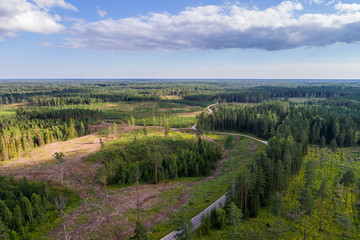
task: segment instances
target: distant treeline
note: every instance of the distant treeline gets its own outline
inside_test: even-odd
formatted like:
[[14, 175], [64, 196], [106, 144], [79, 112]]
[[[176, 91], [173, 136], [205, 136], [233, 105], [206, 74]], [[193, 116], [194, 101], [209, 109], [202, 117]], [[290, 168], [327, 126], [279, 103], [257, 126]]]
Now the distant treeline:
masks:
[[200, 137], [196, 143], [192, 140], [178, 139], [159, 137], [149, 137], [138, 139], [131, 141], [120, 141], [113, 143], [106, 144], [102, 150], [88, 158], [89, 161], [95, 161], [102, 160], [106, 167], [106, 175], [110, 184], [132, 184], [136, 182], [136, 174], [138, 174], [139, 181], [149, 183], [155, 183], [164, 179], [176, 179], [179, 177], [195, 177], [208, 175], [212, 169], [216, 168], [216, 163], [222, 156], [221, 149], [217, 144], [203, 140]]
[[342, 97], [347, 96], [354, 92], [360, 93], [360, 89], [356, 88], [345, 88], [334, 86], [323, 86], [319, 87], [315, 86], [311, 87], [275, 87], [266, 86], [262, 87], [250, 88], [234, 91], [232, 90], [225, 92], [217, 92], [205, 91], [198, 93], [192, 93], [185, 96], [184, 97], [185, 100], [198, 101], [216, 101], [235, 102], [258, 103], [264, 100], [279, 98], [325, 98]]
[[257, 103], [265, 100], [279, 98], [330, 98], [359, 99], [360, 91], [359, 84], [356, 82], [350, 83], [336, 82], [325, 82], [287, 81], [247, 81], [223, 80], [219, 81], [211, 80], [199, 80], [187, 81], [183, 80], [163, 81], [154, 80], [142, 81], [118, 81], [114, 80], [102, 81], [80, 81], [61, 81], [47, 82], [44, 84], [37, 82], [21, 82], [17, 84], [6, 82], [0, 83], [0, 104], [7, 104], [27, 101], [32, 106], [60, 106], [78, 104], [88, 104], [106, 102], [131, 101], [157, 101], [161, 100], [163, 96], [176, 96], [188, 102], [212, 102], [216, 101]]

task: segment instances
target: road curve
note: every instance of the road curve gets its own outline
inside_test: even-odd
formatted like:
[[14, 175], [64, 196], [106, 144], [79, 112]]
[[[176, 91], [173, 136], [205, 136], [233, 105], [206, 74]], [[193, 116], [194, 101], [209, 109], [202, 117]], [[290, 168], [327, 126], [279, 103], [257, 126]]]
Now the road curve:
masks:
[[212, 131], [208, 131], [206, 132], [213, 133], [214, 133], [222, 135], [230, 135], [237, 136], [246, 137], [254, 140], [265, 144], [266, 146], [268, 143], [269, 142], [253, 137], [248, 135], [242, 134], [232, 133], [220, 132]]
[[[207, 109], [209, 112], [209, 114], [212, 114], [213, 112], [211, 108], [212, 107], [219, 104], [217, 101], [216, 103], [212, 104], [207, 107]], [[193, 130], [196, 130], [197, 124], [196, 124], [190, 128]]]
[[[220, 205], [224, 205], [226, 199], [226, 195], [224, 194], [218, 199], [208, 207], [200, 213], [191, 219], [192, 222], [194, 226], [194, 230], [198, 228], [201, 224], [201, 218], [205, 213], [205, 215], [209, 213], [214, 208], [219, 209]], [[245, 137], [252, 139], [259, 142], [267, 145], [268, 143], [267, 141], [261, 140], [257, 138], [247, 135], [235, 133], [216, 132], [214, 131], [206, 131], [209, 133], [214, 133], [224, 135], [229, 135]], [[160, 240], [174, 240], [177, 238], [175, 237], [178, 232], [179, 231], [175, 230]], [[216, 105], [219, 103], [218, 102], [208, 106], [207, 108], [210, 114], [214, 113], [212, 112], [211, 107]], [[190, 129], [196, 130], [196, 124]]]

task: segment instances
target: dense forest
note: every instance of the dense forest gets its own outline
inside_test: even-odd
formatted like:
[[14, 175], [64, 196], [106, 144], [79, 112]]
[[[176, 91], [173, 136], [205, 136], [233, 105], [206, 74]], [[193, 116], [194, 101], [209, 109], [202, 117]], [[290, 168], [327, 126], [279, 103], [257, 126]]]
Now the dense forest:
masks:
[[18, 180], [13, 177], [1, 176], [0, 174], [0, 239], [34, 239], [39, 238], [43, 235], [42, 230], [42, 225], [47, 225], [55, 220], [59, 215], [59, 211], [63, 211], [66, 206], [59, 206], [55, 203], [60, 199], [64, 200], [65, 199], [68, 206], [74, 204], [78, 201], [77, 195], [72, 191], [65, 189], [56, 189], [45, 183], [35, 183], [25, 178]]
[[329, 145], [334, 144], [340, 147], [348, 147], [358, 143], [358, 131], [360, 127], [360, 110], [356, 104], [348, 106], [344, 105], [340, 102], [336, 105], [336, 100], [316, 103], [291, 104], [287, 101], [281, 100], [269, 100], [253, 106], [237, 104], [222, 104], [213, 107], [213, 114], [209, 115], [204, 113], [198, 117], [198, 126], [205, 130], [225, 130], [245, 132], [254, 134], [265, 139], [278, 134], [286, 138], [291, 137], [296, 141], [302, 143], [305, 150], [309, 143], [314, 144]]
[[199, 138], [196, 143], [191, 139], [180, 139], [156, 137], [150, 137], [137, 138], [130, 140], [120, 140], [116, 142], [104, 145], [101, 151], [89, 157], [87, 161], [96, 161], [100, 160], [104, 163], [106, 171], [106, 175], [110, 184], [131, 184], [135, 183], [137, 178], [142, 182], [149, 183], [156, 183], [164, 179], [176, 179], [179, 177], [195, 177], [208, 175], [216, 166], [216, 162], [221, 159], [222, 155], [220, 147], [215, 143], [206, 141]]

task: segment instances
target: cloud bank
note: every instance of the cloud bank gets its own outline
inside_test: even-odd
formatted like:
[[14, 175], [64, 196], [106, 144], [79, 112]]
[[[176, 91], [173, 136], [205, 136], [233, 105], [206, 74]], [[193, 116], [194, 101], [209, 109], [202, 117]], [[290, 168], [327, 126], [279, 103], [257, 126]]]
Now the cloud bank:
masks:
[[26, 0], [0, 0], [0, 42], [10, 37], [16, 37], [18, 32], [31, 32], [47, 34], [56, 33], [66, 29], [63, 25], [59, 23], [61, 19], [58, 15], [49, 12], [50, 9], [54, 7], [60, 7], [76, 11], [77, 9], [72, 5], [62, 0], [35, 0], [33, 3]]
[[334, 8], [332, 14], [315, 14], [303, 13], [303, 6], [300, 2], [285, 1], [278, 5], [264, 10], [246, 8], [235, 5], [227, 5], [221, 6], [211, 5], [188, 8], [175, 15], [164, 13], [152, 13], [145, 16], [117, 19], [106, 19], [94, 22], [79, 21], [72, 26], [71, 31], [72, 36], [66, 39], [64, 47], [94, 49], [136, 51], [172, 51], [194, 49], [257, 48], [267, 50], [277, 50], [295, 48], [305, 46], [323, 46], [339, 42], [350, 43], [360, 41], [360, 10], [359, 5], [338, 3]]

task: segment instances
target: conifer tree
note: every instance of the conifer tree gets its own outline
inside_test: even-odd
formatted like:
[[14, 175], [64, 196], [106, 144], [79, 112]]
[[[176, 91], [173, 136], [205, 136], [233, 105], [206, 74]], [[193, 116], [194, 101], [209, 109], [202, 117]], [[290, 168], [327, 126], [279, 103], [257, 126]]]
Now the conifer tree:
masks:
[[79, 136], [84, 136], [86, 131], [85, 127], [83, 122], [81, 120], [79, 128]]
[[26, 197], [24, 197], [22, 198], [23, 210], [27, 216], [27, 217], [29, 221], [31, 225], [33, 221], [33, 208], [28, 198]]
[[304, 209], [305, 220], [304, 227], [304, 240], [306, 240], [306, 234], [307, 220], [307, 216], [310, 216], [312, 212], [313, 208], [315, 204], [314, 203], [313, 197], [309, 189], [310, 188], [304, 188], [301, 194], [299, 201], [301, 205], [302, 209]]
[[328, 197], [328, 190], [327, 181], [325, 180], [323, 180], [321, 185], [318, 191], [318, 194], [321, 199], [321, 211], [320, 216], [319, 229], [319, 233], [321, 232], [322, 220], [323, 211], [324, 199]]
[[23, 216], [20, 206], [19, 208], [19, 204], [18, 206], [17, 204], [13, 211], [13, 215], [14, 223], [16, 228], [19, 229], [22, 227], [23, 223]]
[[236, 238], [236, 225], [240, 220], [243, 216], [243, 215], [240, 209], [236, 206], [234, 202], [230, 202], [232, 203], [229, 206], [229, 223], [232, 223], [233, 227], [233, 239], [235, 240]]
[[75, 124], [73, 119], [71, 117], [70, 119], [68, 133], [68, 139], [72, 139], [77, 137], [77, 132], [75, 128]]
[[306, 164], [305, 179], [305, 183], [307, 187], [311, 189], [314, 183], [315, 179], [315, 164], [313, 160], [309, 160]]
[[66, 226], [65, 224], [64, 211], [66, 205], [67, 199], [65, 196], [61, 195], [58, 195], [54, 200], [55, 205], [60, 214], [61, 221], [62, 223], [64, 236], [64, 240], [68, 240]]
[[354, 172], [352, 170], [348, 170], [343, 176], [341, 180], [340, 181], [341, 184], [345, 186], [346, 190], [345, 205], [345, 210], [347, 207], [348, 191], [349, 187], [354, 181]]
[[191, 240], [191, 234], [194, 229], [194, 226], [190, 218], [189, 218], [184, 214], [183, 213], [177, 223], [177, 234], [174, 236], [178, 239], [183, 240]]
[[278, 192], [274, 194], [273, 201], [273, 213], [276, 217], [277, 215], [277, 239], [279, 239], [279, 228], [280, 216], [282, 212], [283, 208], [283, 200], [282, 195]]
[[144, 228], [140, 221], [136, 221], [136, 226], [134, 232], [136, 234], [129, 239], [136, 240], [148, 240], [149, 238], [147, 234], [147, 231], [145, 227]]
[[337, 149], [337, 146], [336, 139], [332, 139], [330, 143], [330, 147], [332, 152], [331, 163], [331, 168], [330, 175], [332, 174], [333, 164], [334, 159], [334, 155]]

